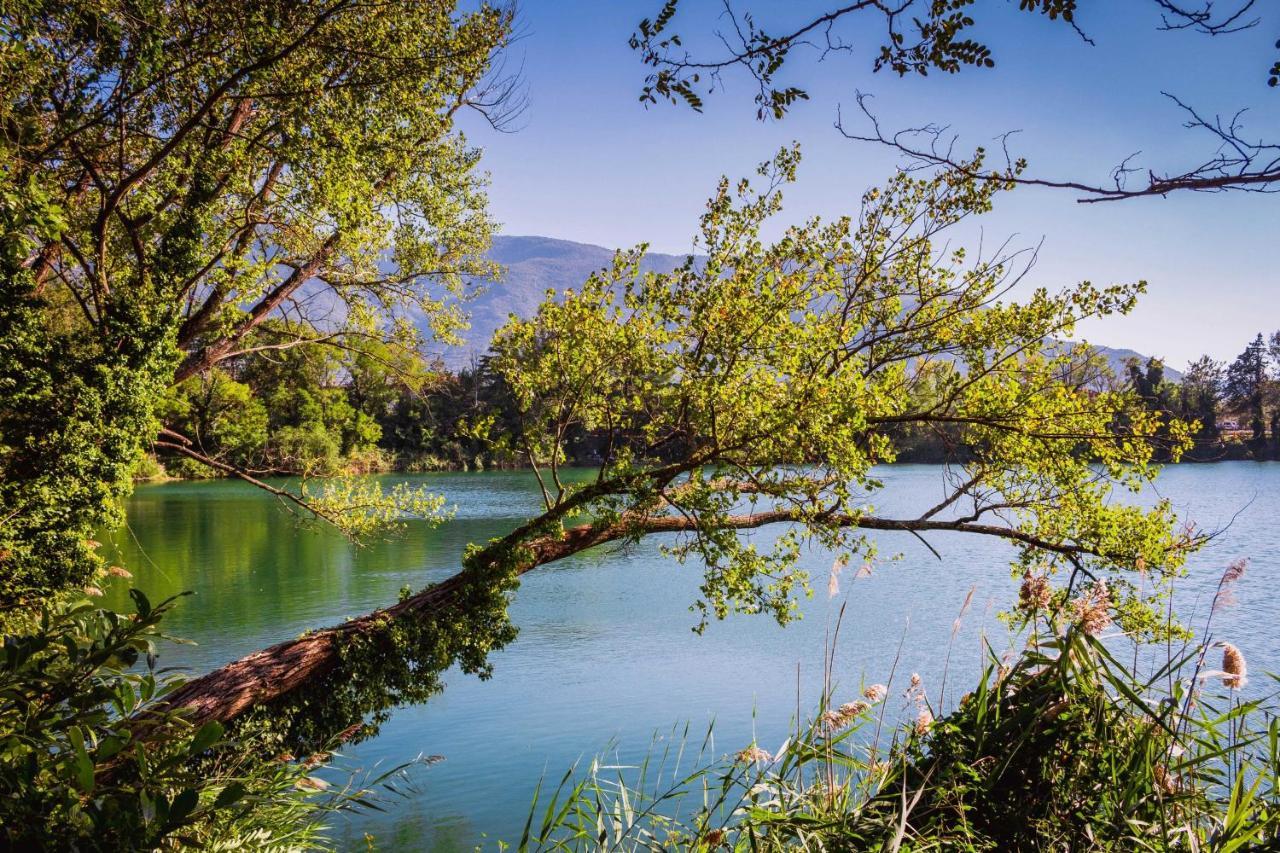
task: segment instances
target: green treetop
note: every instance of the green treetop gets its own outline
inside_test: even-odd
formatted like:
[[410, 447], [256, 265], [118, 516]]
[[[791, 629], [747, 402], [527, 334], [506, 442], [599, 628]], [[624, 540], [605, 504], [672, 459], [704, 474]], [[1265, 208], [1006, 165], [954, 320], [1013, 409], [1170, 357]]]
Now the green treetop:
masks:
[[486, 75], [510, 32], [511, 11], [481, 5], [465, 13], [446, 3], [326, 3], [54, 2], [20, 0], [0, 5], [0, 216], [5, 256], [0, 278], [0, 391], [0, 519], [1, 599], [8, 601], [85, 580], [93, 564], [82, 542], [126, 489], [132, 465], [157, 431], [153, 406], [166, 385], [206, 371], [244, 349], [391, 341], [410, 348], [416, 341], [409, 318], [425, 318], [444, 337], [460, 321], [455, 302], [468, 276], [492, 271], [483, 258], [491, 228], [476, 150], [453, 128], [458, 109], [476, 106], [497, 122], [509, 104], [503, 82]]
[[[511, 443], [528, 454], [543, 482], [548, 521], [586, 515], [624, 539], [667, 530], [683, 534], [669, 549], [679, 559], [696, 556], [707, 566], [699, 607], [704, 614], [765, 610], [783, 621], [793, 614], [793, 594], [807, 584], [798, 557], [806, 541], [836, 550], [846, 561], [872, 552], [867, 529], [911, 532], [959, 530], [1005, 537], [1020, 546], [1020, 572], [1051, 573], [1066, 567], [1076, 583], [1133, 568], [1166, 576], [1179, 568], [1188, 538], [1175, 532], [1167, 504], [1144, 510], [1116, 500], [1116, 491], [1135, 490], [1152, 474], [1153, 440], [1161, 424], [1131, 391], [1104, 390], [1087, 348], [1045, 344], [1070, 334], [1079, 319], [1129, 310], [1144, 284], [1099, 288], [1084, 282], [1055, 294], [1040, 288], [1020, 303], [1005, 299], [1025, 268], [1016, 253], [980, 258], [938, 242], [962, 219], [985, 212], [1008, 184], [946, 175], [925, 179], [901, 172], [882, 189], [867, 192], [857, 217], [792, 226], [771, 244], [761, 239], [761, 228], [781, 207], [781, 187], [794, 178], [799, 153], [786, 149], [760, 171], [765, 188], [722, 181], [702, 218], [700, 248], [705, 255], [668, 274], [639, 273], [642, 249], [618, 254], [613, 267], [592, 277], [581, 291], [547, 300], [532, 320], [514, 320], [497, 336], [495, 366], [512, 389], [522, 416]], [[943, 472], [938, 503], [888, 518], [876, 512], [876, 464], [895, 460], [894, 432], [905, 426], [957, 430], [968, 460]], [[565, 437], [575, 425], [609, 435], [596, 482], [573, 488], [559, 479]], [[775, 522], [789, 525], [771, 548], [759, 550], [746, 531]], [[1131, 594], [1123, 607], [1140, 627], [1153, 628]], [[1175, 455], [1187, 441], [1185, 424], [1169, 424]], [[1111, 592], [1130, 588], [1114, 578]]]

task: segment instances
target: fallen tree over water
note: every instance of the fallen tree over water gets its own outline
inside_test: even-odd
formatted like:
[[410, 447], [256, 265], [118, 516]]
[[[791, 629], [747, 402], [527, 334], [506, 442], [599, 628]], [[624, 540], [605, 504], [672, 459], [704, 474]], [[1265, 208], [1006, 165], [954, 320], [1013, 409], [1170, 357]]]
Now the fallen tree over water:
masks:
[[[611, 525], [585, 524], [566, 529], [560, 536], [540, 536], [520, 545], [519, 532], [476, 554], [472, 566], [390, 607], [255, 652], [185, 684], [169, 695], [166, 706], [185, 709], [192, 723], [229, 722], [255, 707], [286, 701], [293, 693], [310, 688], [341, 666], [343, 645], [354, 640], [374, 638], [400, 620], [415, 620], [433, 624], [474, 618], [479, 600], [506, 593], [515, 577], [536, 568], [604, 544], [628, 541], [647, 534], [692, 532], [695, 524], [679, 515], [625, 520]], [[946, 531], [992, 536], [1066, 555], [1084, 555], [1093, 553], [1084, 545], [1046, 542], [1015, 529], [995, 525], [925, 519], [891, 519], [872, 516], [844, 516], [827, 522], [867, 530], [920, 533]], [[739, 530], [798, 520], [794, 514], [779, 511], [729, 516], [722, 521], [725, 528]], [[515, 554], [514, 560], [502, 560], [503, 552]], [[450, 657], [462, 658], [461, 649]]]
[[[962, 250], [935, 248], [934, 239], [969, 215], [985, 212], [1002, 183], [949, 176], [921, 179], [903, 173], [865, 196], [860, 217], [794, 226], [770, 246], [758, 239], [761, 226], [780, 209], [780, 189], [793, 178], [799, 154], [787, 149], [761, 168], [765, 189], [722, 182], [703, 217], [700, 244], [706, 255], [666, 274], [641, 273], [642, 250], [622, 254], [577, 290], [546, 301], [532, 320], [512, 320], [495, 338], [492, 368], [509, 388], [518, 416], [513, 424], [475, 423], [472, 430], [526, 457], [541, 487], [544, 512], [503, 538], [468, 551], [459, 574], [381, 610], [258, 652], [189, 683], [168, 698], [198, 721], [239, 719], [273, 728], [283, 719], [293, 742], [314, 744], [358, 721], [376, 724], [392, 706], [424, 700], [440, 689], [440, 675], [453, 664], [484, 676], [489, 652], [515, 637], [505, 609], [520, 574], [608, 542], [626, 546], [656, 534], [673, 560], [701, 563], [700, 625], [735, 612], [768, 614], [785, 624], [809, 586], [800, 558], [810, 548], [835, 554], [836, 567], [876, 558], [875, 532], [966, 533], [1004, 538], [1016, 546], [1017, 573], [1042, 579], [1061, 572], [1068, 588], [1106, 579], [1119, 622], [1136, 635], [1156, 635], [1166, 627], [1153, 604], [1200, 539], [1178, 528], [1167, 502], [1144, 509], [1116, 499], [1149, 481], [1156, 442], [1182, 447], [1186, 430], [1150, 415], [1131, 391], [1099, 387], [1097, 363], [1088, 345], [1044, 352], [1043, 340], [1065, 338], [1082, 318], [1130, 310], [1142, 284], [1097, 289], [1086, 282], [1054, 295], [1040, 289], [1022, 304], [1002, 301], [1027, 268], [1016, 252], [969, 259]], [[960, 436], [964, 455], [943, 470], [937, 503], [884, 515], [873, 502], [883, 488], [873, 468], [896, 457], [893, 436], [905, 428]], [[574, 484], [561, 475], [576, 437], [586, 432], [607, 436], [594, 480]], [[749, 532], [768, 524], [782, 529], [764, 548]], [[1145, 577], [1141, 586], [1124, 580], [1135, 569]]]

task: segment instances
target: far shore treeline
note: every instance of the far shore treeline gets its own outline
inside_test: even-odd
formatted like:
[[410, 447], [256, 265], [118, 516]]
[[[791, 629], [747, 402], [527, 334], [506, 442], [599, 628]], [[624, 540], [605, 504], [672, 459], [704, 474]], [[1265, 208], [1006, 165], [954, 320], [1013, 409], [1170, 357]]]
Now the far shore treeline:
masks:
[[[337, 336], [329, 347], [274, 349], [274, 330], [268, 324], [262, 332], [263, 346], [172, 387], [161, 410], [166, 427], [191, 438], [203, 455], [258, 474], [319, 476], [387, 471], [475, 470], [527, 467], [531, 460], [516, 438], [519, 414], [511, 392], [486, 353], [462, 369], [392, 346], [347, 345]], [[1186, 366], [1179, 381], [1167, 380], [1161, 358], [1130, 359], [1118, 376], [1099, 365], [1103, 381], [1130, 389], [1167, 425], [1177, 420], [1195, 423], [1194, 444], [1180, 461], [1261, 460], [1280, 459], [1280, 333], [1259, 334], [1230, 365], [1204, 356]], [[902, 429], [896, 436], [899, 462], [946, 462], [967, 457], [959, 429]], [[159, 455], [139, 470], [140, 479], [213, 476], [217, 470], [181, 454]], [[605, 434], [578, 427], [568, 439], [569, 463], [598, 464], [606, 444]]]

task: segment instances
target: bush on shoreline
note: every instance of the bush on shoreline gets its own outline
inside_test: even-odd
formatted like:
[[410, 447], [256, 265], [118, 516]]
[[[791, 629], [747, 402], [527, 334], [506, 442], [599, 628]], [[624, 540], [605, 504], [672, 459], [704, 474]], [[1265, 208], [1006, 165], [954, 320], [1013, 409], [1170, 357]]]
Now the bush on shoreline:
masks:
[[1110, 623], [1087, 606], [1073, 608], [1074, 622], [1045, 614], [1014, 662], [993, 653], [976, 687], [945, 713], [937, 704], [940, 693], [913, 675], [907, 684], [873, 685], [850, 697], [825, 689], [816, 713], [771, 753], [755, 742], [726, 757], [706, 756], [707, 736], [691, 770], [679, 767], [686, 743], [671, 744], [630, 768], [595, 760], [582, 772], [567, 772], [554, 791], [536, 793], [519, 850], [630, 850], [1033, 851], [1070, 849], [1155, 851], [1275, 849], [1280, 839], [1280, 697], [1272, 683], [1262, 698], [1242, 698], [1246, 677], [1241, 651], [1225, 643], [1221, 670], [1206, 664], [1209, 647], [1186, 647], [1143, 675], [1112, 653], [1113, 638], [1095, 636]]

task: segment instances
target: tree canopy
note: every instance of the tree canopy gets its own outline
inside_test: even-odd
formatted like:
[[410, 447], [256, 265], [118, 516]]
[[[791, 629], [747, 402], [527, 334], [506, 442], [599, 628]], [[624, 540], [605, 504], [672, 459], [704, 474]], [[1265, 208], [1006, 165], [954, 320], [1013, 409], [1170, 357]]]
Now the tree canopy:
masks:
[[304, 346], [416, 345], [416, 320], [445, 336], [460, 319], [456, 304], [468, 275], [493, 272], [483, 257], [490, 230], [478, 153], [453, 127], [454, 114], [469, 106], [502, 121], [511, 82], [493, 78], [494, 59], [511, 31], [512, 11], [482, 4], [469, 13], [436, 3], [185, 3], [6, 3], [1, 14], [0, 80], [6, 95], [0, 107], [0, 201], [4, 201], [4, 437], [0, 444], [6, 523], [0, 538], [6, 599], [85, 579], [94, 563], [82, 543], [123, 491], [141, 449], [156, 435], [155, 404], [166, 384], [190, 378], [250, 347], [269, 350]]
[[158, 430], [154, 408], [165, 385], [197, 375], [244, 350], [416, 342], [415, 322], [422, 321], [444, 337], [460, 319], [456, 304], [469, 275], [492, 272], [484, 257], [490, 229], [477, 153], [453, 127], [457, 110], [473, 106], [500, 122], [510, 106], [510, 81], [493, 75], [495, 57], [509, 37], [513, 12], [483, 4], [468, 12], [441, 3], [189, 3], [30, 2], [6, 3], [0, 13], [0, 84], [7, 95], [0, 107], [0, 185], [5, 263], [0, 301], [4, 329], [0, 461], [7, 518], [0, 540], [6, 600], [85, 580], [95, 563], [82, 543], [126, 488], [133, 464]]
[[[1023, 570], [1041, 572], [1064, 566], [1089, 576], [1134, 566], [1173, 571], [1181, 561], [1167, 506], [1146, 511], [1112, 501], [1115, 486], [1137, 488], [1147, 475], [1159, 422], [1137, 407], [1133, 394], [1103, 388], [1087, 347], [1049, 347], [1046, 342], [1069, 335], [1079, 319], [1130, 310], [1143, 284], [1096, 287], [1086, 281], [1055, 294], [1040, 288], [1022, 302], [1008, 299], [1025, 263], [1016, 251], [981, 257], [940, 243], [957, 222], [989, 210], [995, 195], [1012, 184], [976, 181], [953, 174], [921, 179], [902, 173], [867, 195], [857, 216], [792, 226], [774, 243], [763, 243], [760, 229], [780, 210], [782, 187], [794, 178], [799, 152], [787, 149], [761, 168], [762, 188], [722, 181], [702, 220], [697, 257], [670, 274], [639, 273], [640, 250], [625, 253], [581, 289], [545, 302], [535, 318], [510, 323], [495, 340], [496, 367], [513, 391], [521, 414], [517, 444], [538, 464], [550, 517], [580, 515], [609, 520], [634, 537], [656, 530], [687, 533], [670, 551], [681, 559], [695, 555], [707, 566], [702, 609], [721, 616], [730, 610], [766, 611], [786, 620], [793, 592], [806, 582], [796, 563], [803, 540], [817, 542], [851, 560], [872, 550], [864, 530], [959, 530], [1003, 536], [1023, 545]], [[890, 518], [875, 514], [876, 464], [895, 460], [895, 430], [957, 427], [966, 452], [942, 485], [939, 504]], [[558, 479], [564, 437], [575, 423], [610, 436], [595, 484], [574, 490]], [[793, 526], [762, 554], [742, 531], [782, 521]], [[1175, 454], [1186, 438], [1184, 425], [1174, 424]]]
[[[733, 612], [762, 613], [786, 623], [808, 585], [805, 556], [812, 547], [836, 554], [834, 569], [876, 553], [872, 533], [930, 538], [952, 532], [1010, 541], [1014, 574], [1049, 587], [1057, 575], [1057, 603], [1103, 600], [1126, 630], [1157, 637], [1170, 626], [1156, 606], [1202, 536], [1178, 525], [1169, 504], [1124, 500], [1152, 477], [1156, 445], [1185, 446], [1187, 426], [1149, 413], [1134, 392], [1107, 386], [1089, 348], [1052, 342], [1083, 318], [1127, 311], [1143, 284], [1096, 287], [1086, 281], [1054, 294], [1040, 288], [1019, 301], [1009, 295], [1028, 259], [1010, 251], [979, 258], [944, 243], [950, 228], [988, 209], [1004, 186], [953, 175], [924, 178], [902, 173], [866, 195], [856, 217], [796, 224], [770, 243], [762, 235], [799, 163], [798, 151], [787, 149], [761, 168], [762, 186], [721, 181], [701, 221], [699, 256], [670, 273], [640, 273], [642, 248], [623, 253], [576, 292], [552, 293], [532, 319], [512, 319], [496, 337], [492, 367], [513, 397], [514, 417], [490, 426], [490, 437], [524, 453], [543, 483], [544, 511], [491, 542], [473, 544], [459, 573], [383, 609], [247, 656], [188, 684], [169, 699], [199, 721], [235, 719], [258, 707], [294, 720], [321, 717], [345, 724], [439, 690], [439, 674], [454, 664], [485, 674], [488, 653], [514, 638], [505, 603], [523, 573], [592, 548], [662, 535], [667, 552], [703, 572], [695, 628]], [[929, 505], [883, 512], [875, 465], [894, 460], [899, 429], [958, 429], [966, 449], [939, 473], [939, 497]], [[603, 452], [591, 476], [561, 471], [571, 434], [580, 427], [604, 432]], [[769, 525], [779, 534], [760, 541], [753, 533]]]

